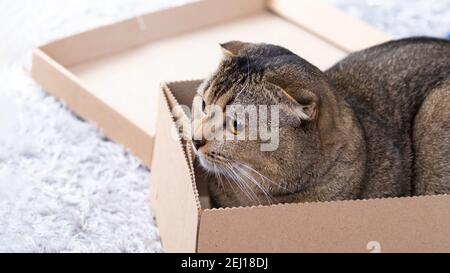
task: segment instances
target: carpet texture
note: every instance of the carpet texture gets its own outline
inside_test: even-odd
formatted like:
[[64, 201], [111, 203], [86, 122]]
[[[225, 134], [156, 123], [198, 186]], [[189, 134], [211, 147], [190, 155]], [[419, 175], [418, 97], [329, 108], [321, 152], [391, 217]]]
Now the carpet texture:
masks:
[[[153, 10], [179, 4], [186, 1], [136, 0], [39, 0], [20, 0], [12, 1], [0, 0], [0, 86], [0, 252], [162, 252], [156, 227], [149, 207], [148, 196], [149, 171], [122, 147], [109, 141], [91, 124], [79, 120], [58, 101], [44, 93], [29, 76], [31, 49], [52, 40]], [[374, 25], [396, 37], [424, 34], [445, 37], [450, 30], [450, 0], [426, 0], [404, 1], [378, 0], [324, 0]]]

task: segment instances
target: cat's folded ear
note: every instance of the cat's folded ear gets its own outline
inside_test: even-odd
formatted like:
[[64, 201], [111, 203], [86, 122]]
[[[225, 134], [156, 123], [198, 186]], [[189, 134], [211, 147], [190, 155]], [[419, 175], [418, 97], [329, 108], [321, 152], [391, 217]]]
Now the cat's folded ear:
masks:
[[282, 80], [273, 78], [266, 78], [266, 83], [272, 86], [277, 95], [277, 97], [282, 98], [280, 105], [282, 110], [285, 110], [286, 114], [290, 115], [298, 119], [306, 121], [310, 121], [315, 120], [318, 116], [318, 107], [319, 101], [317, 95], [310, 91], [306, 89], [296, 85], [287, 83]]
[[220, 46], [225, 57], [234, 57], [239, 56], [239, 52], [244, 49], [251, 44], [239, 41], [231, 41], [226, 43], [220, 44]]

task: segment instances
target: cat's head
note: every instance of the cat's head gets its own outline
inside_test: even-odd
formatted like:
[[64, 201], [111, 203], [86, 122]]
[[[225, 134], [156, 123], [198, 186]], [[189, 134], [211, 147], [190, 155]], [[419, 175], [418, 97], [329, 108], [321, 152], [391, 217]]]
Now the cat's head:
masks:
[[[197, 156], [201, 164], [206, 170], [225, 177], [237, 184], [236, 188], [242, 191], [253, 191], [258, 198], [247, 196], [250, 204], [267, 203], [267, 193], [274, 195], [300, 190], [310, 182], [301, 179], [306, 178], [310, 167], [317, 163], [321, 142], [320, 124], [333, 122], [322, 109], [330, 91], [325, 75], [317, 68], [283, 47], [267, 44], [254, 44], [234, 41], [221, 45], [225, 56], [215, 73], [200, 86], [193, 103], [194, 121], [193, 130], [193, 142]], [[267, 106], [267, 124], [269, 136], [279, 138], [267, 140], [267, 134], [264, 139], [260, 134], [261, 123], [259, 108]], [[274, 149], [264, 150], [262, 144], [274, 143]], [[244, 117], [228, 114], [241, 111], [246, 110]], [[256, 126], [249, 124], [255, 114], [258, 122]], [[251, 139], [251, 130], [258, 135]], [[270, 128], [276, 123], [276, 133]], [[279, 108], [269, 108], [275, 105]]]

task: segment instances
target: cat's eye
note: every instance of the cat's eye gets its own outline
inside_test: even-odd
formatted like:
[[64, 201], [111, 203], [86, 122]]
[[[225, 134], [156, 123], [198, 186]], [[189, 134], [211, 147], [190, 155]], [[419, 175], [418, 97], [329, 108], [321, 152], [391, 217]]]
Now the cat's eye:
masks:
[[237, 135], [241, 132], [243, 131], [244, 127], [242, 123], [236, 119], [230, 119], [232, 118], [228, 119], [228, 127], [231, 133], [235, 135]]

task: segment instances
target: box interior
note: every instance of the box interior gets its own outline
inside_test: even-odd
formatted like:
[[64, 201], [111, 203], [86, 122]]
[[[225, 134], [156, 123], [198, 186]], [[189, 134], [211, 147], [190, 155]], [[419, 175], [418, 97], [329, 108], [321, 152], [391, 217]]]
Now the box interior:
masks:
[[85, 86], [99, 98], [138, 126], [150, 135], [154, 135], [155, 123], [150, 121], [156, 120], [157, 98], [158, 94], [157, 89], [161, 81], [170, 81], [178, 79], [185, 79], [204, 78], [214, 70], [221, 58], [219, 44], [231, 40], [240, 40], [252, 42], [268, 42], [285, 46], [321, 68], [327, 68], [341, 58], [345, 56], [345, 52], [333, 46], [294, 24], [265, 9], [261, 11], [256, 4], [254, 10], [246, 16], [201, 28], [195, 31], [154, 41], [116, 53], [68, 66], [69, 70], [82, 80]]

